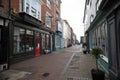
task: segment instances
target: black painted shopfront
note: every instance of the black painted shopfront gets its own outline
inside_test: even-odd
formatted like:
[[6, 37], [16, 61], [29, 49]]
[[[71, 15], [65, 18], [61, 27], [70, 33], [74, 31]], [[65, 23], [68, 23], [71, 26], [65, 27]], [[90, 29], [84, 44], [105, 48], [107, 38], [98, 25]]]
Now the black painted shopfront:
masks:
[[0, 16], [0, 71], [2, 71], [8, 69], [8, 61], [9, 47], [9, 31], [8, 22], [6, 22], [10, 20], [8, 18], [4, 16]]
[[11, 29], [10, 28], [11, 34], [10, 32], [11, 39], [10, 40], [11, 44], [10, 42], [11, 47], [10, 54], [9, 59], [10, 57], [10, 64], [14, 63], [30, 58], [44, 54], [45, 49], [46, 50], [50, 50], [51, 48], [50, 37], [52, 37], [51, 35], [51, 31], [47, 30], [49, 29], [44, 29], [42, 23], [41, 21], [40, 23], [40, 21], [25, 13], [20, 13], [19, 16], [12, 15], [12, 19], [15, 19], [10, 23]]
[[102, 10], [106, 12], [108, 12], [106, 17], [108, 29], [108, 35], [109, 51], [109, 74], [110, 80], [120, 80], [120, 0], [114, 0], [116, 1], [112, 0], [103, 0], [101, 5], [100, 8]]

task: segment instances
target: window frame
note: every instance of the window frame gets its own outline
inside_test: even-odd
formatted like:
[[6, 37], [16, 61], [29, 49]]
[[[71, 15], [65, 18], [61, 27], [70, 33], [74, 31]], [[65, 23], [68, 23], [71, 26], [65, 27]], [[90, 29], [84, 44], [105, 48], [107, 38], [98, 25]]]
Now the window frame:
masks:
[[51, 28], [52, 24], [52, 18], [50, 13], [46, 12], [46, 14], [45, 23], [47, 27]]
[[30, 6], [27, 2], [26, 5], [26, 13], [28, 13], [29, 15], [30, 10]]
[[31, 7], [31, 15], [34, 17], [36, 17], [37, 13], [36, 15], [37, 10], [35, 8]]
[[52, 4], [51, 0], [47, 0], [46, 4], [49, 9], [51, 9], [52, 5]]

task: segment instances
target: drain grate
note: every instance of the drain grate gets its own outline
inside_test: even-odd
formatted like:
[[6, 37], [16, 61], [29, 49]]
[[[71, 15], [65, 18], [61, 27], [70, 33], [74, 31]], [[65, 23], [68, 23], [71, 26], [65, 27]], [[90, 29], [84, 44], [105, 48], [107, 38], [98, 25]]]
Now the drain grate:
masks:
[[85, 78], [67, 78], [67, 80], [91, 80], [93, 79]]
[[46, 77], [47, 77], [51, 74], [49, 73], [45, 73], [41, 76]]
[[90, 78], [88, 78], [76, 76], [65, 76], [66, 80], [93, 80]]

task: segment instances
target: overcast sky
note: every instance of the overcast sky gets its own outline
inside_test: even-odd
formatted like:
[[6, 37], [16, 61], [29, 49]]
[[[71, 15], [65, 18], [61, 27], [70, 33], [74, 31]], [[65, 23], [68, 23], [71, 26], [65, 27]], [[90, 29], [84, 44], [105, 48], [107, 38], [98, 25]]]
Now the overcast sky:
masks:
[[84, 27], [82, 22], [83, 22], [84, 9], [85, 1], [85, 0], [62, 0], [61, 7], [61, 15], [62, 19], [66, 19], [69, 23], [71, 27], [72, 27], [74, 32], [76, 35], [78, 40], [80, 40], [80, 36], [83, 36], [84, 34]]

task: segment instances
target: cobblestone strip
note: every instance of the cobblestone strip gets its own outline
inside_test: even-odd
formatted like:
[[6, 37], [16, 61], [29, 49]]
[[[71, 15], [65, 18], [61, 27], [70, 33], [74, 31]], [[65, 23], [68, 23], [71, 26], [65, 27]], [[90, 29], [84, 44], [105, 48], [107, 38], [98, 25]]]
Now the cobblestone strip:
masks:
[[[89, 65], [88, 62], [83, 63], [85, 62], [81, 60], [85, 60], [83, 58], [87, 59], [87, 58], [91, 59], [92, 58], [88, 58], [92, 56], [85, 55], [81, 52], [75, 52], [70, 59], [67, 64], [62, 73], [62, 76], [66, 78], [66, 80], [92, 80], [89, 76], [88, 78], [89, 73], [88, 75], [87, 71], [85, 71], [86, 68], [83, 67]], [[81, 63], [82, 61], [82, 65]], [[83, 68], [84, 70], [82, 70]]]
[[61, 74], [63, 76], [65, 76], [66, 70], [67, 72], [68, 67], [72, 60], [75, 54], [74, 52], [73, 54], [69, 60]]

